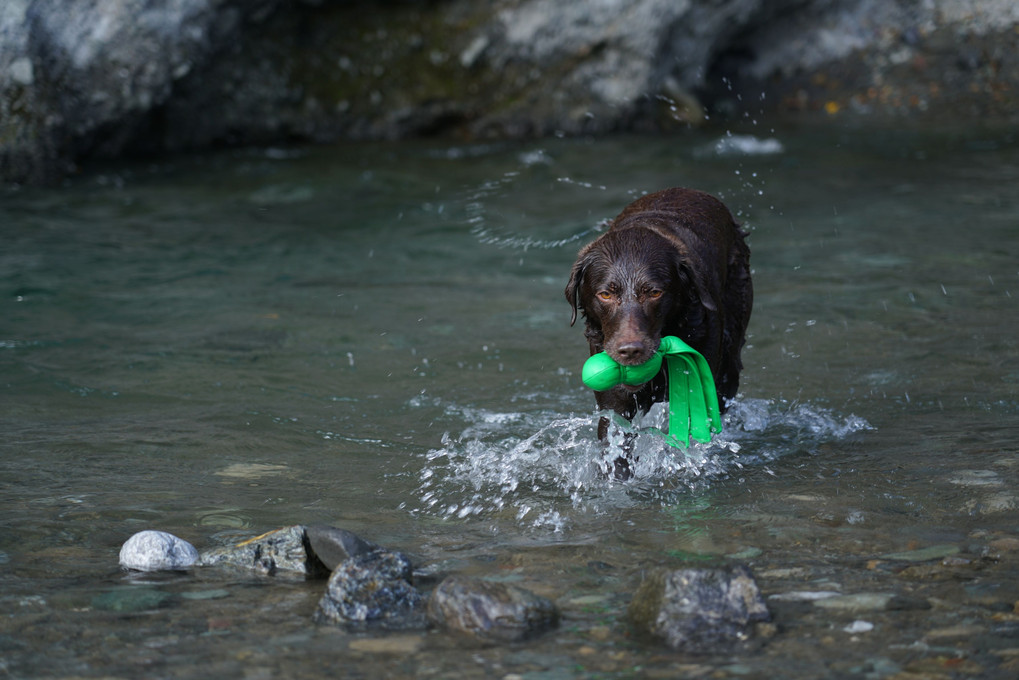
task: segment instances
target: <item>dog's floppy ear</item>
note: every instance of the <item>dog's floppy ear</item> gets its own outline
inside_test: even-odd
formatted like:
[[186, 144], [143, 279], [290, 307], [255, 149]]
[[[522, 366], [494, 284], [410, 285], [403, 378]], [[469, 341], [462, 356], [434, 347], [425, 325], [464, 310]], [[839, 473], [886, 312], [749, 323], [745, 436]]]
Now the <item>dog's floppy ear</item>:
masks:
[[677, 253], [677, 268], [682, 284], [688, 286], [692, 283], [702, 306], [711, 311], [718, 312], [718, 307], [715, 292], [722, 289], [717, 272], [705, 273], [706, 267], [699, 267], [685, 259], [682, 255]]
[[579, 253], [578, 257], [571, 270], [570, 278], [564, 292], [567, 300], [570, 304], [572, 308], [572, 312], [570, 324], [572, 327], [575, 323], [578, 315], [578, 309], [582, 307], [580, 300], [580, 292], [585, 271], [590, 263], [590, 246], [587, 246]]

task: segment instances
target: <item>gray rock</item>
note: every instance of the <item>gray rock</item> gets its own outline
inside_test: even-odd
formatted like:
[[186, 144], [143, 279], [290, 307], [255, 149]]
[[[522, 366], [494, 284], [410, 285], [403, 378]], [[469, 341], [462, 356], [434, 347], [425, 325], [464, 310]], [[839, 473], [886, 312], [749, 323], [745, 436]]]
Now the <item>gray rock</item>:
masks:
[[330, 571], [334, 570], [338, 565], [351, 557], [381, 549], [378, 546], [362, 539], [349, 531], [329, 526], [316, 525], [306, 527], [306, 534], [310, 547], [314, 553]]
[[325, 578], [330, 571], [312, 549], [305, 527], [298, 525], [272, 531], [235, 545], [218, 548], [203, 552], [196, 562], [196, 566], [224, 566], [249, 570], [269, 576], [288, 574], [313, 578]]
[[123, 545], [119, 555], [119, 562], [122, 567], [141, 571], [182, 570], [191, 567], [197, 560], [199, 556], [198, 552], [192, 544], [169, 533], [161, 531], [147, 530], [132, 535]]
[[170, 3], [160, 0], [106, 3], [71, 0], [4, 0], [0, 5], [0, 177], [10, 180], [44, 180], [64, 171], [81, 155], [113, 155], [152, 132], [150, 115], [170, 99], [178, 82], [192, 72], [200, 72], [212, 55], [237, 37], [247, 21], [257, 21], [280, 0], [180, 0]]
[[426, 624], [424, 609], [425, 599], [411, 583], [412, 566], [408, 558], [402, 554], [381, 550], [376, 550], [351, 557], [337, 566], [329, 579], [326, 591], [319, 603], [315, 617], [318, 622], [337, 624], [353, 629], [362, 629], [370, 626], [391, 629], [423, 628]]
[[485, 641], [511, 642], [528, 639], [558, 624], [559, 612], [554, 603], [525, 589], [507, 584], [460, 576], [452, 576], [445, 579], [433, 592], [428, 602], [428, 615], [430, 620], [451, 630]]
[[672, 571], [661, 570], [651, 573], [639, 587], [629, 607], [629, 616], [637, 629], [659, 639], [675, 650], [694, 653], [710, 652], [731, 643], [746, 640], [750, 637], [752, 624], [770, 620], [770, 614], [750, 571], [746, 566], [739, 565], [729, 569], [684, 569]]
[[[218, 144], [273, 143], [294, 139], [393, 138], [438, 133], [461, 133], [478, 138], [600, 133], [628, 129], [665, 129], [701, 120], [706, 107], [736, 115], [761, 109], [803, 95], [814, 100], [794, 106], [873, 109], [884, 102], [867, 98], [874, 82], [925, 103], [920, 111], [946, 109], [953, 96], [960, 99], [958, 119], [969, 120], [972, 111], [961, 102], [995, 82], [1001, 115], [1014, 117], [1019, 54], [1014, 37], [1019, 11], [1014, 0], [985, 0], [975, 12], [973, 0], [606, 0], [587, 3], [534, 0], [374, 3], [369, 9], [358, 3], [268, 0], [141, 0], [103, 3], [74, 0], [5, 0], [0, 3], [0, 179], [39, 182], [59, 178], [82, 159], [143, 151], [177, 150]], [[841, 77], [824, 80], [856, 83], [857, 90], [811, 92], [811, 74], [826, 74], [837, 63]], [[920, 89], [930, 80], [940, 83], [941, 101]], [[759, 99], [768, 83], [768, 101]]]

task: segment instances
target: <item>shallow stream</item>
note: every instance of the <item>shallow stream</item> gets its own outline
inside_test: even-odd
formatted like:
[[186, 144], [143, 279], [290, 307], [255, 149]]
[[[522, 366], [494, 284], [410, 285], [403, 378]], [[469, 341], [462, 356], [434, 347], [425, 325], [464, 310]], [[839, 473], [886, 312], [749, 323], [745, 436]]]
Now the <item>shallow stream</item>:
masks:
[[[1018, 677], [1019, 649], [1019, 141], [1012, 131], [923, 132], [752, 127], [748, 134], [719, 131], [675, 136], [467, 145], [411, 143], [249, 150], [89, 169], [59, 189], [3, 189], [0, 204], [0, 675], [14, 677], [574, 677], [751, 678]], [[562, 293], [575, 253], [635, 196], [674, 185], [696, 187], [720, 196], [749, 231], [756, 296], [740, 396], [716, 441], [682, 452], [644, 434], [635, 478], [623, 483], [599, 474], [594, 399], [579, 381], [587, 346]], [[413, 556], [424, 576], [463, 573], [512, 582], [554, 599], [564, 614], [560, 629], [523, 644], [475, 648], [440, 631], [350, 633], [311, 622], [324, 583], [203, 573], [139, 575], [118, 568], [119, 546], [136, 531], [161, 528], [208, 549], [291, 524], [332, 524]], [[737, 563], [752, 567], [776, 625], [746, 646], [703, 657], [684, 656], [632, 633], [625, 606], [648, 568]]]

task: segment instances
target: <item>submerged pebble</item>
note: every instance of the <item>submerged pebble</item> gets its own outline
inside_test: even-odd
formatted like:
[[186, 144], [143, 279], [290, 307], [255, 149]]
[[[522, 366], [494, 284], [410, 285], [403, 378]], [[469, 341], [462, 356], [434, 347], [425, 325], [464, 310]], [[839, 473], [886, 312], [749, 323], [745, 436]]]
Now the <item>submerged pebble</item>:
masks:
[[856, 620], [844, 627], [843, 631], [853, 634], [868, 632], [872, 631], [874, 628], [874, 624], [870, 622], [861, 620]]
[[212, 590], [193, 591], [181, 593], [181, 597], [186, 600], [201, 600], [222, 599], [230, 596], [230, 592], [225, 589], [210, 589]]
[[790, 591], [783, 593], [778, 593], [770, 596], [769, 599], [780, 601], [814, 601], [841, 596], [841, 593], [834, 591]]
[[364, 638], [351, 640], [347, 648], [352, 651], [375, 654], [400, 655], [414, 654], [420, 651], [424, 645], [425, 639], [419, 635], [406, 635], [394, 634], [394, 635], [378, 638]]
[[192, 544], [167, 532], [151, 530], [146, 530], [133, 535], [122, 546], [119, 557], [120, 565], [126, 568], [142, 571], [176, 570], [187, 569], [198, 560], [199, 553]]
[[1011, 492], [1002, 491], [985, 495], [981, 497], [971, 499], [963, 505], [962, 511], [971, 514], [989, 515], [994, 514], [1015, 511], [1019, 506], [1019, 496]]
[[883, 593], [859, 593], [848, 595], [840, 595], [835, 597], [820, 599], [814, 602], [815, 606], [830, 610], [848, 611], [852, 612], [881, 610], [886, 609], [893, 598], [893, 594]]
[[919, 549], [885, 554], [881, 556], [884, 559], [900, 561], [916, 562], [920, 562], [943, 558], [960, 552], [960, 548], [957, 545], [947, 544], [931, 546]]
[[928, 631], [924, 635], [925, 641], [932, 642], [942, 642], [948, 640], [956, 639], [969, 640], [984, 635], [988, 632], [986, 626], [974, 624], [960, 624], [956, 625], [933, 629]]
[[134, 612], [155, 609], [161, 606], [172, 598], [171, 594], [151, 588], [143, 588], [129, 587], [110, 591], [96, 596], [92, 600], [92, 606], [99, 610], [117, 612]]
[[989, 547], [994, 550], [1004, 552], [1012, 552], [1019, 551], [1019, 538], [1008, 536], [996, 539], [990, 542]]
[[949, 482], [957, 485], [975, 487], [1000, 486], [1004, 483], [997, 473], [991, 470], [972, 470], [961, 470], [956, 473], [954, 477], [950, 478]]
[[528, 639], [558, 624], [559, 612], [554, 603], [523, 588], [509, 584], [459, 576], [452, 576], [445, 579], [433, 592], [428, 603], [428, 615], [431, 621], [455, 631], [483, 640], [508, 642]]

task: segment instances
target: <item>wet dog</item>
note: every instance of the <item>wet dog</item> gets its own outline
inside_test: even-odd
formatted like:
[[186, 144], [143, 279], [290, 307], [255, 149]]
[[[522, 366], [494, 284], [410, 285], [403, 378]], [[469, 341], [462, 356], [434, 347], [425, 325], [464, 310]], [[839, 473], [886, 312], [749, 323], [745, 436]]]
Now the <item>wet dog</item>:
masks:
[[[564, 293], [573, 309], [572, 326], [579, 312], [583, 316], [591, 355], [604, 350], [621, 365], [637, 365], [647, 361], [658, 348], [662, 336], [675, 335], [703, 354], [711, 370], [722, 412], [737, 393], [745, 335], [751, 313], [753, 293], [749, 262], [750, 253], [741, 230], [724, 204], [704, 192], [681, 188], [672, 188], [642, 197], [629, 205], [610, 223], [609, 230], [579, 252]], [[628, 420], [647, 412], [654, 402], [667, 401], [667, 380], [664, 368], [649, 382], [636, 387], [620, 386], [594, 394], [600, 409], [611, 409]], [[626, 459], [616, 460], [616, 475], [629, 476]], [[605, 440], [610, 422], [603, 417], [599, 424], [599, 437]]]

